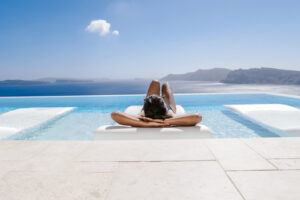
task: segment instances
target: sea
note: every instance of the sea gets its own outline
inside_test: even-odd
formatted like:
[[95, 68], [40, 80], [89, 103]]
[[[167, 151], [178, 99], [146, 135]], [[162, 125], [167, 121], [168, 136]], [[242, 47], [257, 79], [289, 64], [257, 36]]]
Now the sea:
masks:
[[[139, 94], [145, 94], [151, 81], [152, 80], [118, 80], [114, 81], [110, 80], [109, 81], [93, 82], [57, 83], [53, 83], [38, 85], [28, 85], [24, 86], [20, 85], [16, 86], [0, 86], [0, 96], [3, 97], [30, 96], [61, 96], [84, 95], [116, 95]], [[250, 93], [277, 93], [293, 95], [300, 95], [300, 85], [266, 85], [244, 84], [226, 84], [214, 82], [190, 81], [169, 81], [174, 93]]]

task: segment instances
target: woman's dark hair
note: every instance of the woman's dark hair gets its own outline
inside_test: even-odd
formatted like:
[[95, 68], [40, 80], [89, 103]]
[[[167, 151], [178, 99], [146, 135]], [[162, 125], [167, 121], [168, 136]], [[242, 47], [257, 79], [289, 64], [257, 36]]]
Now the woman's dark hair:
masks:
[[162, 97], [157, 95], [151, 95], [147, 97], [146, 97], [144, 101], [144, 108], [145, 116], [154, 119], [166, 119], [167, 117], [167, 108], [164, 101]]

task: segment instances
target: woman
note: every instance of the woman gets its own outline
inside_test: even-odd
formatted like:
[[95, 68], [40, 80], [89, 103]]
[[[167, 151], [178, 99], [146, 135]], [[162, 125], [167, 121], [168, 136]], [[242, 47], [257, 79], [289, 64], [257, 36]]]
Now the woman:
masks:
[[142, 110], [139, 115], [132, 115], [118, 111], [112, 112], [111, 115], [112, 119], [118, 123], [123, 125], [127, 125], [137, 127], [158, 127], [181, 126], [194, 126], [202, 120], [202, 116], [198, 114], [190, 114], [176, 115], [176, 106], [174, 98], [171, 87], [167, 82], [162, 85], [162, 96], [160, 96], [160, 82], [155, 80], [151, 82], [148, 90], [147, 95], [144, 101], [144, 105]]

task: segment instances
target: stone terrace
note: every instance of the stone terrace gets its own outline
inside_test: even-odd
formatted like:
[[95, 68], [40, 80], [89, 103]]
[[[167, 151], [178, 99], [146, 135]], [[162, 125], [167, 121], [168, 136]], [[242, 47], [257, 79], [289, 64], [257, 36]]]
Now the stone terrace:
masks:
[[257, 138], [253, 139], [209, 139], [187, 140], [138, 140], [76, 141], [0, 141], [0, 200], [46, 200], [50, 199], [77, 200], [155, 200], [159, 199], [164, 200], [204, 200], [208, 199], [215, 200], [243, 200], [300, 199], [300, 138]]

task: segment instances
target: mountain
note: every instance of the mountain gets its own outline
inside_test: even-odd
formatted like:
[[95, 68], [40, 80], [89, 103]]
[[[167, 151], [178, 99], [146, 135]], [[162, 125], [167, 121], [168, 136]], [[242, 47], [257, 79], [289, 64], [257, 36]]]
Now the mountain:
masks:
[[[204, 70], [200, 69], [196, 71], [183, 74], [170, 74], [160, 79], [164, 81], [203, 81], [218, 82], [234, 84], [281, 84], [300, 85], [300, 71], [284, 70], [280, 69], [268, 68], [257, 68], [245, 69], [231, 70], [224, 68], [213, 68]], [[49, 84], [54, 85], [81, 84], [113, 82], [118, 81], [116, 80], [102, 78], [96, 79], [86, 79], [64, 78], [53, 78], [49, 77], [35, 80], [8, 80], [0, 81], [0, 86], [18, 86], [41, 85]], [[149, 82], [149, 79], [139, 79], [137, 78], [133, 81], [140, 81]]]
[[25, 86], [34, 85], [53, 84], [65, 84], [82, 83], [91, 83], [95, 82], [94, 80], [86, 79], [87, 80], [81, 79], [65, 79], [47, 78], [41, 78], [43, 79], [31, 80], [6, 80], [0, 81], [0, 86]]
[[51, 83], [55, 83], [56, 82], [56, 78], [48, 77], [46, 78], [42, 78], [34, 80], [35, 81], [39, 81]]
[[162, 78], [161, 80], [166, 81], [178, 80], [189, 81], [207, 81], [218, 82], [225, 79], [227, 76], [231, 71], [231, 70], [224, 68], [215, 68], [211, 69], [204, 69], [206, 70], [200, 69], [194, 72], [191, 72], [183, 74], [170, 74]]
[[[35, 80], [38, 81], [42, 81], [52, 83], [64, 84], [65, 83], [87, 83], [97, 81], [93, 79], [84, 79], [68, 78], [57, 78], [49, 77], [47, 78], [42, 78]], [[101, 80], [100, 78], [99, 80]]]
[[3, 80], [5, 81], [0, 81], [0, 86], [20, 86], [33, 85], [37, 85], [48, 84], [48, 82], [42, 81], [21, 80]]
[[241, 84], [293, 84], [300, 85], [300, 71], [285, 70], [270, 68], [254, 68], [250, 69], [242, 69], [231, 71], [226, 78], [220, 82], [226, 83]]

